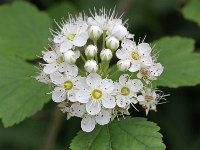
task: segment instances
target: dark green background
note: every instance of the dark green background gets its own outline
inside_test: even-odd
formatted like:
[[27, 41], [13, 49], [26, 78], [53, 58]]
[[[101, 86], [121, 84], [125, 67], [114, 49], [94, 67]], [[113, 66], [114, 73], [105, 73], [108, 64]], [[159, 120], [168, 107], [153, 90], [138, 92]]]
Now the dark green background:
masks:
[[[190, 37], [196, 40], [196, 50], [200, 50], [200, 28], [196, 24], [185, 19], [180, 12], [182, 7], [187, 4], [187, 0], [105, 0], [73, 0], [69, 1], [59, 0], [28, 0], [40, 10], [48, 12], [52, 18], [58, 20], [62, 17], [66, 17], [68, 12], [73, 14], [83, 10], [87, 13], [96, 6], [96, 9], [103, 7], [110, 8], [116, 7], [116, 10], [120, 13], [124, 12], [124, 19], [129, 19], [129, 30], [136, 35], [135, 38], [137, 40], [146, 36], [146, 41], [151, 42], [161, 37], [169, 35], [178, 35], [186, 37]], [[160, 87], [165, 93], [169, 93], [172, 95], [167, 98], [169, 103], [158, 106], [158, 113], [151, 112], [148, 118], [152, 121], [157, 123], [161, 128], [161, 132], [164, 136], [163, 140], [168, 150], [200, 150], [200, 86], [194, 87], [184, 87], [176, 89], [172, 89]], [[0, 124], [0, 149], [5, 150], [31, 150], [44, 149], [48, 144], [54, 150], [66, 149], [72, 139], [80, 129], [80, 120], [75, 118], [74, 118], [66, 122], [64, 115], [57, 112], [55, 103], [51, 102], [44, 106], [43, 110], [19, 124], [6, 129]], [[145, 116], [144, 111], [137, 112], [132, 109], [132, 116]], [[12, 0], [0, 0], [1, 5], [12, 2]], [[49, 136], [52, 137], [52, 141], [48, 141]]]

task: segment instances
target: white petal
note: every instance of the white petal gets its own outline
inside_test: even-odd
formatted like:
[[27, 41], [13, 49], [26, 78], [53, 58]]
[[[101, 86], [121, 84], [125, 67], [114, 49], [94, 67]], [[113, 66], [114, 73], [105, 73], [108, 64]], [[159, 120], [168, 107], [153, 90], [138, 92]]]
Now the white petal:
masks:
[[76, 36], [73, 41], [73, 44], [78, 47], [84, 46], [86, 43], [88, 38], [87, 31], [86, 33], [79, 35]]
[[54, 37], [54, 42], [57, 43], [62, 43], [64, 41], [65, 37], [64, 35], [58, 35]]
[[64, 53], [65, 52], [73, 47], [73, 43], [72, 45], [71, 41], [66, 41], [62, 43], [60, 47], [60, 51]]
[[139, 95], [137, 98], [138, 101], [141, 102], [145, 100], [143, 95]]
[[141, 66], [139, 61], [136, 61], [132, 60], [131, 63], [131, 67], [129, 69], [130, 72], [135, 72], [139, 70], [140, 70]]
[[138, 51], [140, 55], [145, 56], [149, 56], [151, 53], [151, 48], [149, 44], [147, 43], [142, 43], [137, 46], [138, 47]]
[[78, 67], [76, 65], [72, 65], [68, 64], [67, 66], [66, 64], [66, 68], [65, 72], [67, 76], [71, 76], [76, 77], [78, 74]]
[[76, 93], [76, 97], [77, 101], [79, 101], [81, 103], [87, 103], [88, 102], [90, 97], [90, 93], [88, 91], [84, 90], [80, 90]]
[[78, 90], [72, 90], [68, 91], [67, 95], [67, 99], [71, 101], [72, 102], [77, 102], [76, 95], [76, 94]]
[[140, 60], [142, 64], [144, 67], [149, 66], [151, 66], [153, 63], [152, 57], [145, 57]]
[[116, 98], [116, 102], [119, 107], [124, 108], [126, 106], [127, 102], [126, 98], [121, 95], [117, 95]]
[[122, 48], [123, 49], [119, 49], [116, 51], [116, 55], [118, 59], [131, 59], [131, 52], [127, 50]]
[[76, 82], [75, 80], [76, 88], [81, 89], [82, 89], [86, 88], [87, 90], [88, 86], [86, 82], [86, 77], [83, 77], [79, 76], [75, 78], [77, 79]]
[[43, 70], [46, 74], [50, 74], [56, 71], [58, 67], [57, 64], [53, 63], [49, 64], [44, 64], [44, 66]]
[[92, 73], [88, 75], [86, 81], [88, 85], [92, 87], [96, 87], [100, 85], [101, 85], [102, 81], [102, 80], [101, 76], [95, 73]]
[[116, 105], [115, 98], [112, 96], [107, 94], [104, 98], [103, 96], [102, 103], [102, 105], [106, 108], [114, 108]]
[[52, 93], [52, 100], [55, 102], [61, 102], [65, 100], [66, 100], [66, 91], [62, 88], [57, 87], [57, 89], [56, 87]]
[[91, 132], [95, 127], [95, 122], [94, 118], [91, 117], [93, 116], [89, 116], [89, 115], [85, 117], [81, 120], [81, 127], [83, 131], [87, 132]]
[[55, 61], [56, 61], [56, 59], [58, 56], [55, 51], [48, 51], [44, 52], [43, 58], [45, 62], [46, 61], [47, 63], [51, 63]]
[[65, 63], [58, 64], [58, 71], [60, 72], [64, 72], [65, 71], [68, 64], [64, 62]]
[[80, 56], [80, 52], [81, 51], [77, 50], [73, 52], [75, 52], [75, 56], [77, 60]]
[[129, 39], [124, 39], [121, 44], [124, 49], [131, 50], [136, 49], [136, 45], [135, 42]]
[[109, 123], [111, 116], [109, 112], [105, 110], [100, 110], [102, 111], [98, 114], [97, 114], [95, 118], [97, 123], [101, 125], [104, 125]]
[[159, 63], [157, 63], [155, 64], [150, 67], [150, 71], [153, 77], [154, 76], [160, 76], [163, 71], [164, 67]]
[[85, 106], [83, 104], [77, 103], [73, 103], [70, 108], [70, 110], [71, 114], [77, 117], [82, 117], [84, 115], [85, 111]]
[[133, 78], [132, 83], [133, 87], [132, 85], [131, 90], [135, 92], [139, 92], [143, 87], [143, 83], [139, 80], [138, 79], [134, 79]]
[[54, 84], [60, 84], [64, 82], [64, 77], [61, 73], [57, 72], [53, 72], [55, 73], [50, 74], [50, 78]]
[[94, 115], [98, 114], [100, 112], [101, 108], [101, 104], [98, 102], [91, 100], [87, 102], [86, 105], [86, 110], [89, 114]]
[[113, 92], [114, 88], [114, 82], [110, 79], [103, 79], [103, 81], [101, 85], [100, 84], [100, 89], [104, 89], [105, 92], [110, 94], [111, 93]]
[[43, 71], [39, 74], [41, 75], [38, 75], [35, 79], [40, 82], [47, 84], [51, 81], [50, 80], [48, 74], [45, 74]]
[[125, 85], [127, 81], [128, 83], [129, 79], [129, 75], [128, 74], [124, 74], [119, 77], [119, 82], [121, 85]]

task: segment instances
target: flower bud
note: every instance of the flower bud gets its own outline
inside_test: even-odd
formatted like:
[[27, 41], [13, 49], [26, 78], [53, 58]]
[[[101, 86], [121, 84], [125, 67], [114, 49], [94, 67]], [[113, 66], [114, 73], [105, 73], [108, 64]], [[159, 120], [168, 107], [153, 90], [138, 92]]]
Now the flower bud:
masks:
[[127, 60], [120, 60], [117, 62], [117, 66], [120, 71], [125, 71], [129, 69], [131, 64], [130, 60], [126, 59]]
[[90, 73], [94, 73], [98, 70], [98, 66], [95, 60], [89, 60], [85, 63], [84, 67], [86, 71]]
[[76, 53], [74, 51], [70, 50], [69, 50], [64, 53], [65, 61], [70, 64], [75, 64], [75, 63], [77, 59]]
[[97, 47], [93, 45], [88, 45], [85, 51], [85, 55], [89, 58], [93, 58], [97, 53]]
[[106, 40], [106, 44], [107, 48], [108, 48], [114, 51], [118, 49], [119, 45], [119, 40], [114, 37], [111, 37]]
[[100, 57], [102, 61], [107, 61], [111, 60], [111, 59], [113, 56], [112, 51], [109, 49], [103, 49], [100, 54]]
[[128, 31], [127, 31], [126, 27], [125, 27], [122, 25], [118, 25], [114, 27], [112, 31], [112, 35], [118, 39], [118, 40], [122, 40], [124, 37], [128, 35]]
[[89, 33], [89, 35], [90, 39], [94, 40], [98, 40], [100, 36], [101, 36], [103, 32], [101, 28], [97, 26], [91, 26], [88, 31]]

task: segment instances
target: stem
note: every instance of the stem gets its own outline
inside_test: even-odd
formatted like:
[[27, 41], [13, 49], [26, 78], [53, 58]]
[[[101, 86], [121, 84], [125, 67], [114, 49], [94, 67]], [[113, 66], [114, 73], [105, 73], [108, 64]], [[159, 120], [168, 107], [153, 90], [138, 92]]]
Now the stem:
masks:
[[102, 47], [102, 51], [105, 47], [105, 43], [106, 35], [106, 31], [104, 29], [103, 34], [103, 38]]
[[83, 62], [86, 62], [86, 60], [82, 53], [80, 53], [80, 56]]
[[54, 149], [54, 146], [56, 138], [61, 126], [62, 122], [62, 117], [63, 117], [60, 113], [58, 109], [56, 108], [51, 116], [51, 120], [48, 128], [46, 132], [46, 135], [45, 135], [43, 143], [40, 148], [42, 150], [50, 150]]

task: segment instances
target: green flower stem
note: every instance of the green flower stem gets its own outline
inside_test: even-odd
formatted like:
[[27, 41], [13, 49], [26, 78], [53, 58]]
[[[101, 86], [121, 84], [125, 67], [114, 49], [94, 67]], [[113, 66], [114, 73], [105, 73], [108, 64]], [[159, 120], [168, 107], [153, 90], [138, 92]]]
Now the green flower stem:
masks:
[[106, 48], [105, 47], [106, 34], [106, 33], [105, 29], [103, 32], [103, 36], [102, 49]]
[[86, 62], [86, 60], [82, 53], [80, 53], [80, 56], [83, 62]]

